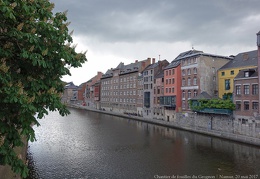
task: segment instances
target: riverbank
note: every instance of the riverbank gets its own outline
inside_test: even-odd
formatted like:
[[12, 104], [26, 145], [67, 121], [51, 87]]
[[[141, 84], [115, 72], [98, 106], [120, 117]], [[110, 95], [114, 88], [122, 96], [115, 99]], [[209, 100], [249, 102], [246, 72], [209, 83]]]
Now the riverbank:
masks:
[[[198, 117], [197, 118], [191, 117], [193, 121], [191, 125], [185, 125], [188, 123], [172, 122], [168, 122], [163, 120], [151, 119], [146, 119], [142, 117], [123, 114], [108, 111], [104, 111], [91, 108], [85, 106], [75, 105], [71, 105], [70, 107], [101, 113], [111, 115], [122, 117], [124, 118], [136, 120], [149, 123], [167, 127], [179, 129], [193, 132], [216, 137], [220, 138], [234, 141], [247, 144], [254, 145], [259, 147], [260, 145], [260, 140], [259, 138], [242, 135], [232, 133], [232, 131], [230, 132], [226, 131], [228, 132], [218, 130], [214, 130], [213, 128], [202, 127], [197, 124], [199, 124]], [[196, 120], [198, 121], [196, 125]]]

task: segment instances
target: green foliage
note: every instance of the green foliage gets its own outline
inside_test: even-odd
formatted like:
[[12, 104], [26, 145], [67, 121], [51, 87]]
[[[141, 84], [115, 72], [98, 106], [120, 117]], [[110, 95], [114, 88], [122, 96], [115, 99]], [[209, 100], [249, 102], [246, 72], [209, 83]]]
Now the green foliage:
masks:
[[235, 104], [229, 99], [225, 100], [221, 99], [209, 99], [211, 100], [205, 99], [201, 99], [197, 101], [190, 100], [189, 103], [190, 106], [192, 110], [201, 110], [207, 108], [224, 109], [234, 110], [235, 108]]
[[62, 116], [70, 113], [61, 102], [60, 97], [63, 91], [63, 84], [60, 78], [64, 75], [70, 75], [68, 67], [80, 67], [86, 60], [85, 53], [75, 53], [75, 47], [71, 47], [72, 38], [68, 31], [68, 25], [66, 13], [56, 13], [55, 16], [52, 12], [54, 5], [47, 0], [0, 0], [0, 140], [0, 156], [2, 156], [1, 162], [6, 165], [10, 165], [13, 171], [23, 177], [27, 176], [28, 170], [26, 165], [14, 151], [14, 147], [20, 147], [24, 145], [21, 138], [25, 136], [27, 140], [34, 141], [35, 137], [34, 131], [32, 127], [33, 124], [39, 125], [37, 119], [42, 119], [44, 115], [48, 114], [47, 110], [53, 111], [58, 110]]

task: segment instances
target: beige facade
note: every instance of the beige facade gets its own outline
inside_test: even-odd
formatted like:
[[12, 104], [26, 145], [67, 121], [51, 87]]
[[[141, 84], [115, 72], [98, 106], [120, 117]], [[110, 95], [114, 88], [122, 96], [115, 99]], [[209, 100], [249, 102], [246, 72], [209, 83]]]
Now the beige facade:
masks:
[[218, 69], [230, 61], [232, 58], [204, 53], [199, 51], [194, 52], [196, 53], [191, 53], [190, 55], [184, 56], [180, 59], [181, 61], [181, 66], [182, 84], [181, 88], [182, 94], [182, 111], [190, 111], [188, 100], [195, 97], [202, 92], [206, 92], [212, 96], [217, 97], [218, 93], [217, 73]]
[[101, 107], [103, 110], [110, 111], [132, 115], [138, 115], [137, 105], [138, 95], [138, 78], [141, 71], [152, 62], [149, 58], [139, 62], [137, 60], [133, 63], [126, 65], [120, 63], [116, 68], [108, 70], [101, 78]]

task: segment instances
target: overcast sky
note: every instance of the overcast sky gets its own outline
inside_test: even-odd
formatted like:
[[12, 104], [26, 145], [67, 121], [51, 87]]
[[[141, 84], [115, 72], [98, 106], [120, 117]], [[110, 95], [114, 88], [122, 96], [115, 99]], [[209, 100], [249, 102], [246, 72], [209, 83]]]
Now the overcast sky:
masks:
[[143, 60], [149, 57], [163, 60], [165, 59], [171, 62], [179, 53], [190, 50], [194, 48], [208, 53], [228, 56], [237, 54], [246, 51], [256, 50], [256, 33], [260, 31], [260, 0], [51, 0], [55, 5], [54, 12], [61, 12], [68, 10], [68, 19], [71, 23], [69, 29], [74, 31], [73, 35], [74, 43], [78, 44], [77, 51], [83, 51], [88, 50], [87, 55], [88, 61], [81, 68], [71, 69], [72, 77], [67, 76], [62, 79], [68, 82], [72, 81], [77, 85], [87, 81], [94, 76], [100, 71], [104, 73], [110, 68], [114, 68], [121, 62], [128, 64], [138, 60]]

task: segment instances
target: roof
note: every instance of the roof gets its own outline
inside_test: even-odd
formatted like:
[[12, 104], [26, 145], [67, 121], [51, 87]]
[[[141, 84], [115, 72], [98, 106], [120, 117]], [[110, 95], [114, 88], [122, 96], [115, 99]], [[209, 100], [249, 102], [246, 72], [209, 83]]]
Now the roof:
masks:
[[206, 92], [204, 91], [202, 92], [198, 95], [195, 97], [191, 99], [193, 100], [206, 99], [212, 99], [212, 97]]
[[153, 78], [163, 78], [164, 76], [164, 71], [162, 70]]
[[160, 63], [163, 64], [167, 63], [168, 64], [170, 63], [165, 59], [166, 60], [159, 61], [155, 63], [149, 65], [142, 71], [144, 71], [156, 68], [158, 66], [159, 66]]
[[156, 63], [148, 65], [145, 69], [144, 72], [146, 70], [153, 69], [157, 66], [159, 65], [157, 61]]
[[[258, 77], [258, 72], [257, 68], [249, 68], [251, 69], [246, 69], [240, 70], [236, 77], [234, 79], [236, 80], [242, 78], [253, 78]], [[245, 72], [249, 72], [249, 76], [247, 77], [245, 77]]]
[[66, 84], [64, 88], [67, 89], [77, 89], [79, 87], [73, 84], [75, 83], [72, 82], [70, 82]]
[[257, 55], [257, 50], [255, 50], [253, 51], [243, 52], [236, 55], [233, 60], [229, 62], [220, 68], [219, 70], [223, 70], [226, 69], [242, 67], [251, 66], [257, 66], [258, 62]]
[[190, 51], [183, 52], [178, 55], [175, 59], [176, 60], [182, 59], [183, 58], [187, 58], [185, 57], [193, 55], [196, 54], [194, 55], [198, 54], [203, 53], [203, 51], [193, 50], [188, 50]]
[[175, 68], [176, 67], [180, 64], [180, 60], [176, 61], [174, 61], [176, 60], [172, 61], [169, 65], [164, 68], [166, 69]]
[[207, 56], [211, 57], [222, 58], [232, 60], [233, 58], [225, 56], [218, 55], [206, 53], [202, 52], [204, 51], [193, 50], [195, 49], [184, 52], [180, 53], [174, 60], [175, 61], [184, 59], [197, 56]]
[[107, 70], [108, 71], [104, 74], [103, 74], [101, 78], [105, 79], [104, 78], [112, 77], [113, 76], [113, 72], [112, 69], [111, 69]]
[[141, 67], [142, 63], [142, 60], [141, 62], [132, 63], [127, 65], [121, 66], [120, 71], [120, 75], [121, 75], [134, 72], [138, 72]]

